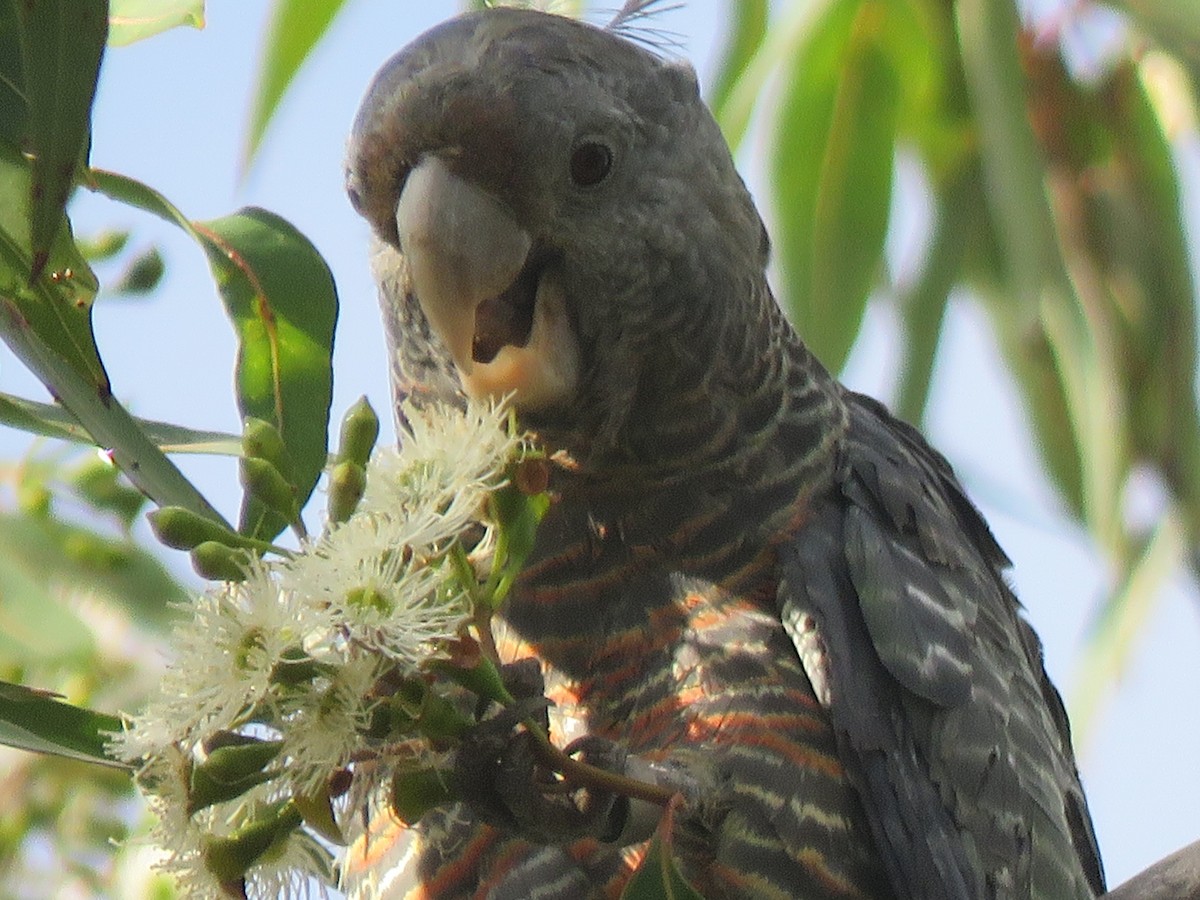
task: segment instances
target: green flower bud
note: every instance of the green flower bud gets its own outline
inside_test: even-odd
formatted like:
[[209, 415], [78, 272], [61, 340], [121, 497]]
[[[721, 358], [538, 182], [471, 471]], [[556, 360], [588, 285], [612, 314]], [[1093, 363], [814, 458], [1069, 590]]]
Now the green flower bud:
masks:
[[302, 823], [302, 816], [292, 803], [288, 802], [264, 811], [263, 816], [251, 822], [229, 837], [207, 841], [204, 851], [205, 867], [222, 884], [240, 882], [256, 863], [271, 850], [283, 844]]
[[306, 824], [319, 835], [332, 843], [344, 847], [348, 842], [336, 822], [328, 788], [312, 796], [293, 796], [293, 803], [302, 815]]
[[330, 472], [328, 486], [328, 516], [330, 523], [337, 524], [348, 520], [356, 508], [364, 493], [366, 484], [366, 470], [362, 465], [353, 461], [347, 460], [336, 464]]
[[119, 470], [111, 463], [93, 455], [72, 473], [71, 480], [75, 489], [82, 498], [98, 510], [110, 512], [116, 515], [124, 526], [128, 528], [146, 503], [146, 497], [139, 491], [122, 482]]
[[240, 583], [246, 580], [246, 568], [251, 558], [247, 551], [230, 547], [217, 541], [204, 541], [192, 548], [191, 557], [194, 570], [202, 577], [208, 580]]
[[294, 521], [298, 514], [296, 507], [296, 493], [294, 488], [272, 462], [258, 457], [242, 457], [239, 462], [239, 477], [245, 491], [271, 511], [276, 513], [289, 522]]
[[449, 662], [441, 661], [434, 662], [432, 668], [439, 673], [466, 688], [481, 698], [504, 704], [512, 702], [512, 697], [504, 684], [500, 671], [490, 659], [481, 655], [472, 666], [466, 667]]
[[273, 424], [264, 420], [248, 416], [243, 426], [242, 443], [243, 457], [264, 460], [270, 463], [287, 479], [293, 471], [292, 463], [281, 434]]
[[378, 437], [380, 426], [378, 417], [364, 395], [345, 414], [341, 425], [337, 458], [339, 462], [353, 462], [365, 467]]
[[281, 742], [257, 741], [245, 744], [222, 746], [210, 752], [206, 759], [192, 769], [188, 801], [188, 814], [192, 815], [199, 810], [216, 803], [234, 799], [273, 776], [263, 770], [279, 753]]
[[404, 823], [412, 826], [427, 812], [437, 806], [458, 799], [450, 785], [451, 772], [432, 768], [413, 768], [399, 770], [393, 778], [391, 796], [391, 807], [394, 814]]
[[159, 284], [165, 272], [165, 264], [159, 248], [152, 246], [139, 254], [131, 261], [125, 271], [112, 286], [113, 293], [136, 294], [144, 294], [152, 292]]
[[213, 541], [229, 546], [241, 546], [244, 542], [240, 537], [222, 525], [208, 518], [183, 507], [169, 506], [154, 510], [146, 515], [155, 535], [160, 542], [175, 549], [190, 550], [207, 541]]

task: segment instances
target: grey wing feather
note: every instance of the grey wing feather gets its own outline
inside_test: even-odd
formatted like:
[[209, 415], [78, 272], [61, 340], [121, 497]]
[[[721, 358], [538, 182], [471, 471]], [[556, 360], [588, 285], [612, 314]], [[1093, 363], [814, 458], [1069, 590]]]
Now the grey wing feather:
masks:
[[860, 794], [899, 898], [1090, 898], [1104, 890], [1099, 855], [1077, 775], [1062, 703], [1045, 675], [1038, 642], [1001, 574], [1008, 561], [944, 460], [916, 433], [870, 399], [847, 393], [850, 421], [834, 493], [814, 502], [809, 521], [781, 553], [780, 614], [832, 719], [845, 765]]

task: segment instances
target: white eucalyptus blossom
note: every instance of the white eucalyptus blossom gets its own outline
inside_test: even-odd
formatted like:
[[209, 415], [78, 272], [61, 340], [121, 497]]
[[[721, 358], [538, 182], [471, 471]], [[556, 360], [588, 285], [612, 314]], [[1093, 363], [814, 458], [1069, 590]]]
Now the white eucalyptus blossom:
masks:
[[[188, 815], [188, 765], [192, 758], [177, 748], [168, 748], [151, 760], [138, 774], [157, 822], [149, 840], [161, 850], [154, 862], [155, 868], [172, 878], [180, 896], [195, 900], [228, 900], [229, 885], [223, 885], [210, 868], [207, 857], [213, 842], [228, 838], [246, 826], [262, 808], [279, 801], [276, 791], [266, 784], [252, 788], [236, 801], [217, 804]], [[281, 838], [246, 875], [247, 892], [250, 897], [289, 898], [327, 895], [320, 883], [328, 877], [328, 854], [299, 829]]]
[[[359, 510], [287, 559], [249, 564], [244, 582], [218, 585], [185, 609], [189, 615], [172, 636], [175, 655], [162, 680], [162, 693], [113, 741], [117, 755], [139, 766], [139, 782], [159, 820], [152, 840], [164, 851], [158, 868], [175, 878], [183, 897], [225, 897], [230, 889], [210, 874], [211, 849], [290, 796], [317, 797], [332, 773], [353, 764], [357, 750], [370, 750], [367, 734], [382, 678], [397, 670], [411, 676], [461, 630], [471, 613], [470, 589], [455, 558], [455, 541], [471, 527], [477, 556], [495, 540], [484, 520], [487, 495], [504, 483], [506, 468], [521, 446], [500, 406], [490, 404], [403, 410], [411, 427], [400, 448], [377, 450], [367, 466], [367, 488]], [[278, 743], [279, 751], [262, 770], [239, 774], [263, 783], [190, 814], [192, 773], [214, 736], [229, 732]], [[292, 897], [308, 894], [327, 873], [328, 854], [302, 826], [288, 832], [244, 874], [251, 897]]]
[[449, 533], [458, 533], [478, 518], [487, 494], [503, 483], [505, 465], [521, 446], [521, 438], [508, 427], [507, 413], [501, 403], [472, 402], [464, 409], [445, 407], [424, 408], [405, 403], [401, 411], [410, 432], [402, 438], [399, 447], [378, 449], [368, 465], [366, 489], [359, 508], [363, 513], [397, 515], [398, 511], [419, 508], [437, 511], [444, 520], [443, 526]]
[[331, 667], [328, 675], [318, 677], [307, 690], [296, 692], [286, 714], [286, 724], [280, 728], [282, 739], [281, 758], [286, 759], [286, 779], [299, 795], [314, 796], [327, 782], [331, 772], [349, 765], [354, 750], [361, 748], [362, 737], [376, 702], [372, 697], [372, 689], [385, 667], [385, 661], [374, 655], [360, 654], [338, 667]]
[[443, 546], [452, 536], [438, 527], [439, 517], [424, 509], [415, 509], [409, 518], [359, 513], [324, 536], [304, 554], [291, 561], [282, 572], [286, 591], [298, 597], [315, 626], [306, 637], [305, 649], [318, 661], [343, 654], [352, 646], [361, 646], [412, 669], [433, 652], [438, 641], [453, 636], [469, 614], [468, 600], [443, 558]]
[[114, 743], [121, 757], [134, 762], [168, 745], [178, 744], [191, 749], [216, 732], [237, 727], [259, 706], [270, 701], [274, 688], [272, 675], [287, 653], [296, 649], [311, 624], [303, 619], [301, 606], [282, 588], [273, 568], [257, 562], [249, 567], [245, 582], [224, 584], [197, 598], [186, 610], [191, 616], [175, 628], [171, 641], [176, 656], [162, 678], [160, 692]]

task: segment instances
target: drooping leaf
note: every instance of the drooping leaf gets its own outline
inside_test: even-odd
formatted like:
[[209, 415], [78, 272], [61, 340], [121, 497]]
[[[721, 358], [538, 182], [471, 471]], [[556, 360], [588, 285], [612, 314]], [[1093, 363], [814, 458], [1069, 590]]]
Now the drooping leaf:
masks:
[[[294, 468], [297, 503], [301, 508], [310, 495], [326, 462], [328, 422], [332, 391], [331, 354], [337, 311], [336, 289], [326, 263], [308, 240], [282, 219], [260, 209], [247, 209], [211, 223], [193, 223], [157, 192], [143, 184], [115, 173], [92, 170], [93, 187], [114, 198], [149, 211], [181, 227], [203, 247], [239, 341], [236, 379], [239, 410], [242, 416], [265, 420], [281, 433]], [[254, 503], [245, 504], [241, 513], [242, 532], [264, 539], [274, 537], [286, 524]]]
[[1189, 259], [1189, 244], [1182, 216], [1180, 187], [1168, 140], [1141, 78], [1130, 65], [1115, 68], [1097, 95], [1097, 116], [1107, 128], [1112, 140], [1111, 177], [1103, 179], [1106, 190], [1092, 192], [1101, 219], [1093, 230], [1102, 242], [1095, 250], [1108, 275], [1107, 285], [1122, 326], [1122, 350], [1134, 451], [1156, 462], [1165, 481], [1184, 500], [1187, 520], [1200, 526], [1200, 422], [1195, 385], [1197, 358], [1196, 290]]
[[19, 639], [28, 647], [43, 646], [43, 659], [48, 657], [47, 642], [51, 642], [63, 652], [83, 652], [91, 646], [91, 638], [74, 632], [68, 621], [60, 628], [51, 625], [47, 617], [60, 615], [75, 618], [63, 601], [75, 584], [127, 611], [140, 623], [162, 629], [171, 621], [170, 606], [187, 600], [186, 592], [155, 557], [129, 539], [107, 537], [77, 525], [49, 516], [13, 515], [0, 516], [0, 570], [7, 585], [0, 611], [5, 620], [0, 642]]
[[[94, 445], [93, 439], [62, 406], [42, 403], [0, 393], [0, 424], [30, 433], [88, 445]], [[136, 419], [137, 426], [165, 453], [184, 453], [237, 456], [241, 446], [238, 436], [222, 432], [197, 430], [153, 420]]]
[[806, 343], [831, 371], [840, 369], [859, 330], [866, 302], [876, 280], [887, 227], [900, 87], [884, 41], [891, 17], [890, 4], [881, 0], [836, 0], [809, 36], [786, 80], [772, 161], [772, 189], [777, 216], [776, 233], [784, 302]]
[[[326, 463], [332, 384], [331, 360], [337, 311], [337, 294], [329, 269], [315, 248], [287, 222], [261, 209], [247, 209], [226, 218], [195, 225], [206, 241], [205, 249], [216, 274], [221, 294], [240, 341], [236, 375], [238, 403], [241, 416], [258, 418], [274, 424], [282, 436], [294, 469], [297, 508], [305, 505]], [[263, 539], [271, 539], [287, 524], [254, 501], [242, 506], [241, 531]]]
[[703, 900], [703, 898], [684, 878], [673, 856], [672, 845], [672, 831], [676, 806], [674, 802], [664, 812], [654, 835], [638, 868], [622, 892], [621, 900]]
[[970, 96], [987, 191], [985, 196], [1002, 257], [1004, 289], [1028, 328], [1037, 317], [1043, 288], [1048, 278], [1062, 278], [1055, 233], [1043, 183], [1043, 163], [1031, 131], [1026, 107], [1025, 84], [1018, 52], [1020, 41], [1018, 13], [1009, 0], [961, 0], [955, 7], [958, 41], [967, 88]]
[[49, 259], [51, 246], [63, 226], [63, 213], [90, 136], [90, 116], [107, 30], [108, 0], [23, 0], [17, 5], [24, 72], [24, 94], [28, 105], [27, 136], [23, 150], [31, 156], [31, 195], [29, 208], [32, 266], [28, 277], [36, 277]]
[[1094, 621], [1086, 648], [1079, 659], [1071, 705], [1073, 730], [1080, 745], [1086, 744], [1088, 734], [1095, 729], [1097, 717], [1110, 688], [1125, 669], [1136, 645], [1157, 605], [1156, 601], [1165, 583], [1180, 567], [1189, 551], [1178, 509], [1172, 508], [1163, 515], [1149, 536], [1141, 542], [1132, 564], [1115, 591], [1104, 603]]
[[276, 0], [260, 72], [247, 137], [244, 163], [247, 167], [259, 149], [263, 136], [286, 91], [311, 51], [325, 33], [336, 14], [344, 4], [346, 0]]
[[85, 709], [63, 702], [44, 692], [20, 685], [0, 681], [0, 744], [40, 753], [47, 753], [112, 767], [130, 768], [109, 756], [106, 745], [112, 733], [121, 731], [121, 723], [117, 717]]
[[1128, 14], [1152, 35], [1169, 46], [1180, 48], [1194, 59], [1200, 60], [1200, 4], [1186, 0], [1104, 0], [1111, 6]]
[[938, 186], [935, 201], [935, 222], [930, 244], [918, 276], [899, 301], [904, 343], [904, 358], [897, 395], [896, 410], [899, 416], [909, 422], [919, 423], [923, 417], [930, 387], [935, 359], [950, 292], [960, 278], [964, 252], [968, 238], [973, 231], [977, 210], [965, 201], [971, 194], [973, 171], [966, 171], [950, 184]]
[[963, 68], [979, 136], [986, 191], [984, 207], [990, 215], [986, 232], [994, 235], [999, 258], [997, 287], [991, 309], [1008, 358], [1021, 383], [1026, 406], [1032, 411], [1044, 459], [1067, 499], [1104, 546], [1118, 558], [1125, 552], [1120, 519], [1120, 494], [1130, 462], [1124, 400], [1115, 368], [1117, 355], [1114, 332], [1094, 283], [1064, 257], [1064, 249], [1079, 241], [1060, 233], [1058, 226], [1074, 219], [1052, 215], [1047, 188], [1047, 155], [1079, 138], [1067, 123], [1075, 111], [1068, 97], [1054, 91], [1030, 98], [1025, 66], [1035, 67], [1033, 84], [1037, 85], [1036, 56], [1021, 61], [1018, 13], [1004, 0], [963, 0], [954, 8]]
[[727, 34], [722, 58], [710, 92], [709, 103], [719, 122], [724, 118], [724, 111], [735, 86], [746, 71], [755, 55], [761, 48], [766, 37], [770, 9], [767, 0], [737, 0], [727, 4], [731, 21]]
[[113, 46], [123, 46], [155, 35], [178, 26], [204, 28], [204, 0], [110, 0], [108, 43]]
[[[799, 48], [807, 44], [813, 31], [818, 28], [829, 8], [837, 0], [814, 0], [805, 3], [787, 4], [781, 11], [777, 22], [773, 22], [755, 52], [745, 60], [743, 66], [730, 83], [719, 106], [715, 106], [715, 116], [730, 147], [738, 148], [745, 136], [754, 110], [758, 105], [768, 81], [775, 75], [778, 68], [794, 59]], [[730, 76], [735, 75], [731, 67]]]
[[45, 250], [38, 275], [30, 277], [35, 265], [34, 211], [31, 199], [34, 192], [33, 165], [14, 148], [0, 143], [0, 294], [11, 302], [26, 326], [67, 363], [103, 397], [108, 396], [109, 384], [92, 334], [91, 311], [98, 284], [90, 268], [75, 246], [65, 217], [60, 209], [57, 214], [61, 221], [52, 245]]

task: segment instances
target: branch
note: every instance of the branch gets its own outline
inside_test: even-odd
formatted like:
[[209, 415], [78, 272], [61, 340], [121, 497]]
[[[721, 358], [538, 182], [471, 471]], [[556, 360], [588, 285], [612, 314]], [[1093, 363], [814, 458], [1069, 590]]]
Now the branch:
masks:
[[1200, 897], [1200, 839], [1154, 864], [1103, 896], [1103, 900], [1178, 900]]

